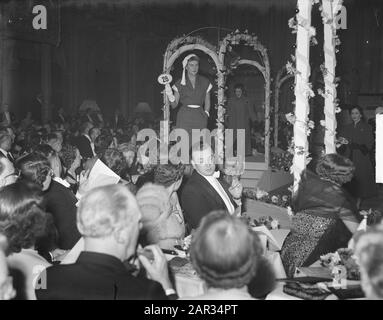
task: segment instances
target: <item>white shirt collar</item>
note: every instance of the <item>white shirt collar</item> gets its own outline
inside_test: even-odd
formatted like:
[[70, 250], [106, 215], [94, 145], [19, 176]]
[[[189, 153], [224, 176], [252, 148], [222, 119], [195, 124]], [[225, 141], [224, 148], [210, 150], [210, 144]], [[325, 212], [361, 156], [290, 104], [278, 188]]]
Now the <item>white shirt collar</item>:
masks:
[[59, 183], [65, 187], [68, 188], [70, 188], [70, 184], [66, 181], [62, 179], [59, 177], [54, 177], [53, 180]]

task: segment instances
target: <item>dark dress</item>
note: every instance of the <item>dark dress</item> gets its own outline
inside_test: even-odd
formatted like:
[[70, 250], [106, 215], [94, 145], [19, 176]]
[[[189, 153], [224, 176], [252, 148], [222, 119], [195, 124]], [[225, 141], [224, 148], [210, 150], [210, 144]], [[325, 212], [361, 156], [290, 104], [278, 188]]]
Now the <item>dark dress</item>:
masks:
[[293, 203], [293, 210], [295, 214], [292, 221], [292, 229], [285, 241], [281, 251], [281, 258], [288, 277], [293, 277], [296, 267], [305, 267], [309, 266], [319, 259], [321, 255], [336, 251], [337, 249], [347, 247], [348, 243], [352, 236], [352, 234], [346, 226], [343, 221], [349, 221], [358, 222], [357, 209], [354, 200], [345, 190], [334, 183], [327, 180], [322, 179], [314, 173], [307, 171], [306, 176], [302, 176], [301, 183], [296, 197]]
[[[192, 133], [192, 129], [203, 129], [207, 127], [208, 117], [203, 108], [205, 100], [206, 94], [210, 89], [211, 87], [209, 80], [201, 75], [197, 75], [196, 78], [195, 87], [193, 87], [187, 75], [186, 78], [186, 84], [184, 87], [181, 83], [181, 80], [178, 80], [173, 87], [175, 89], [179, 92], [180, 98], [179, 102], [181, 106], [177, 114], [176, 127], [181, 128], [187, 131], [190, 138]], [[197, 105], [201, 107], [195, 108], [187, 107], [190, 105]]]
[[363, 121], [359, 121], [355, 126], [353, 123], [344, 127], [339, 136], [346, 138], [350, 142], [345, 147], [344, 156], [348, 157], [354, 163], [355, 171], [353, 180], [345, 187], [354, 197], [361, 198], [369, 198], [375, 196], [377, 192], [375, 183], [374, 170], [370, 157], [370, 153], [373, 148], [374, 142], [374, 138], [371, 126]]
[[251, 143], [250, 120], [255, 122], [256, 118], [255, 113], [248, 99], [244, 97], [238, 98], [236, 96], [229, 99], [227, 106], [228, 124], [228, 129], [234, 129], [234, 141], [236, 140], [237, 134], [237, 129], [245, 129], [245, 151], [246, 155], [251, 155]]

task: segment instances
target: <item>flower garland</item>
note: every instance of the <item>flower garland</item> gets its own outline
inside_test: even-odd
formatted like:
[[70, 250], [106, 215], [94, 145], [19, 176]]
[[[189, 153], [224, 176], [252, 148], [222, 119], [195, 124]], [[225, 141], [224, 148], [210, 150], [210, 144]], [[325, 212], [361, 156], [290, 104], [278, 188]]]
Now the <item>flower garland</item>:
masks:
[[251, 188], [244, 188], [243, 193], [244, 197], [255, 200], [285, 208], [287, 208], [291, 207], [291, 195], [270, 195], [269, 193], [258, 188], [257, 189]]
[[336, 127], [337, 129], [336, 113], [340, 112], [339, 101], [337, 98], [337, 89], [339, 78], [335, 77], [336, 65], [336, 55], [339, 51], [338, 47], [341, 43], [339, 38], [336, 33], [337, 29], [335, 16], [338, 9], [342, 4], [343, 0], [322, 0], [322, 4], [319, 6], [324, 26], [324, 51], [325, 61], [321, 68], [325, 85], [325, 93], [322, 94], [325, 100], [324, 115], [325, 113], [325, 135], [324, 140], [326, 153], [332, 153], [336, 152]]
[[217, 48], [213, 45], [204, 39], [200, 36], [181, 36], [171, 41], [167, 47], [166, 52], [168, 52], [170, 57], [176, 50], [177, 50], [182, 46], [189, 44], [199, 44], [211, 50], [212, 51], [217, 52]]

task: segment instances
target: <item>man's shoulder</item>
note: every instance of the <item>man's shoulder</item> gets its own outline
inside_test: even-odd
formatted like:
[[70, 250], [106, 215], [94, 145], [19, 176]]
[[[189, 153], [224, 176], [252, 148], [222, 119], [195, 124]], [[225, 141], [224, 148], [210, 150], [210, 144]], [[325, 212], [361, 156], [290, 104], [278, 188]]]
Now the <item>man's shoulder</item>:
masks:
[[82, 263], [74, 262], [76, 263], [65, 265], [57, 265], [51, 266], [46, 269], [46, 281], [50, 292], [41, 292], [40, 298], [44, 299], [44, 294], [53, 294], [59, 298], [65, 298], [66, 295], [70, 294], [72, 299], [79, 297], [86, 299], [100, 298], [107, 299], [125, 299], [130, 300], [141, 299], [162, 299], [166, 297], [161, 285], [155, 281], [144, 278], [132, 276], [129, 272], [123, 273], [117, 272], [111, 275], [109, 269], [90, 268]]
[[67, 188], [60, 183], [54, 180], [52, 180], [51, 184], [46, 194], [47, 198], [56, 203], [53, 204], [57, 204], [56, 202], [60, 200], [65, 201], [68, 205], [69, 203], [67, 202], [71, 199], [74, 204], [77, 203], [77, 199], [70, 189]]

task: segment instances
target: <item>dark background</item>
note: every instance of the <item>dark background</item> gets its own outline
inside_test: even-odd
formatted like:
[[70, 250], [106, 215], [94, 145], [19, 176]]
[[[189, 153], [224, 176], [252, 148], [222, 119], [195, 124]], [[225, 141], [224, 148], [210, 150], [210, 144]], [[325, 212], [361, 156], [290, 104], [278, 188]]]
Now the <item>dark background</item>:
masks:
[[[40, 108], [35, 96], [42, 92], [41, 83], [41, 61], [43, 44], [49, 44], [51, 52], [51, 76], [52, 90], [51, 103], [56, 107], [61, 106], [70, 111], [75, 110], [85, 98], [94, 99], [106, 113], [120, 107], [129, 116], [139, 101], [147, 101], [157, 114], [161, 113], [162, 104], [161, 87], [156, 80], [162, 70], [163, 56], [169, 41], [200, 28], [211, 27], [192, 34], [202, 36], [215, 46], [230, 30], [246, 30], [257, 35], [260, 41], [268, 50], [273, 79], [294, 52], [295, 37], [288, 26], [288, 20], [295, 15], [296, 0], [208, 1], [152, 1], [148, 0], [134, 1], [27, 1], [1, 2], [1, 40], [3, 48], [6, 41], [13, 38], [11, 55], [6, 57], [2, 49], [2, 69], [9, 68], [7, 78], [1, 80], [10, 83], [10, 105], [13, 112], [21, 118], [29, 110], [33, 110], [36, 117], [40, 117]], [[342, 104], [358, 103], [358, 94], [383, 94], [383, 1], [344, 0], [347, 11], [347, 30], [339, 30], [339, 37], [342, 42], [338, 56], [337, 75], [343, 78], [337, 92]], [[256, 71], [243, 70], [237, 74], [238, 78], [230, 80], [232, 85], [238, 79], [247, 82], [248, 95], [253, 98], [257, 108], [263, 103], [263, 79]], [[316, 5], [313, 10], [312, 23], [317, 29], [319, 45], [312, 47], [311, 57], [313, 82], [320, 78], [318, 71], [323, 60], [321, 19]], [[48, 10], [48, 31], [34, 31], [31, 22], [33, 4], [45, 4]], [[292, 110], [291, 82], [284, 86], [281, 95], [281, 109]], [[204, 55], [200, 71], [214, 79], [214, 63]], [[124, 54], [127, 58], [126, 69], [127, 79], [125, 88], [121, 87], [122, 58]], [[172, 73], [177, 79], [181, 71], [179, 58]], [[121, 101], [122, 90], [127, 96], [125, 102]], [[122, 41], [127, 43], [127, 51], [123, 52]], [[320, 98], [316, 103], [321, 114], [321, 103]]]

